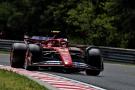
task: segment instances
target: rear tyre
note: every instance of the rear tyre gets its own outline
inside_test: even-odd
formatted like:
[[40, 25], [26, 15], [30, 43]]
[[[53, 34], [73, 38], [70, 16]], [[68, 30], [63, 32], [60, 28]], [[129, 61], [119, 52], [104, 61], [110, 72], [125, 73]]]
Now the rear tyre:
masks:
[[86, 65], [87, 63], [89, 67], [87, 68], [86, 69], [86, 74], [89, 75], [95, 76], [99, 75], [102, 70], [103, 72], [103, 66], [104, 68], [103, 64], [103, 60], [100, 49], [97, 47], [88, 47], [86, 50], [86, 54], [85, 52], [86, 58], [85, 56], [86, 61], [85, 59]]
[[63, 73], [68, 74], [72, 73], [72, 70], [67, 68], [64, 68], [62, 71]]
[[12, 46], [10, 54], [10, 63], [11, 67], [16, 68], [22, 68], [23, 66], [25, 57], [26, 49], [27, 48], [25, 44], [23, 43], [14, 43]]

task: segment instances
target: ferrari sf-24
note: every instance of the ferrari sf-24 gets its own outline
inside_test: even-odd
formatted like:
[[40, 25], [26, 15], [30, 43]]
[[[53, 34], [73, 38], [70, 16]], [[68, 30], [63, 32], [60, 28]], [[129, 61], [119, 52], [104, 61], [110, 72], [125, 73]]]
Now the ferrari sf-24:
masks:
[[90, 46], [85, 49], [83, 49], [76, 47], [70, 47], [68, 44], [69, 42], [61, 38], [56, 39], [50, 38], [44, 38], [44, 39], [40, 37], [41, 38], [30, 38], [24, 41], [26, 42], [22, 43], [14, 43], [12, 46], [10, 54], [10, 63], [11, 67], [16, 68], [23, 68], [27, 70], [37, 70], [40, 68], [53, 69], [68, 73], [76, 72], [85, 71], [87, 75], [91, 75], [95, 76], [99, 75], [102, 70], [103, 72], [103, 60], [101, 52], [99, 48], [94, 46]]

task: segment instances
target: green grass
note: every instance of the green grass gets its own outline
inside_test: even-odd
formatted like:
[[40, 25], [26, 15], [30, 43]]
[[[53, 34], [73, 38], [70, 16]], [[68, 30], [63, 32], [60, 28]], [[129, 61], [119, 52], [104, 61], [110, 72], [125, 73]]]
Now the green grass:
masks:
[[106, 63], [117, 64], [126, 65], [135, 66], [135, 63], [132, 63], [122, 62], [110, 61], [103, 61]]
[[47, 89], [43, 86], [41, 86], [37, 83], [25, 77], [26, 76], [19, 75], [13, 72], [4, 70], [0, 70], [0, 90], [49, 90]]

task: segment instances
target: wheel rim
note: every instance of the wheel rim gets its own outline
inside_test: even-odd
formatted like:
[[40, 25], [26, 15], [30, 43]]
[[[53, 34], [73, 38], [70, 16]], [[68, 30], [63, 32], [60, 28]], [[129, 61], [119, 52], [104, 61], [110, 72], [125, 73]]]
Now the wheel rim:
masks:
[[86, 74], [89, 75], [96, 76], [100, 74], [100, 71], [88, 70], [86, 70]]
[[12, 64], [13, 60], [13, 50], [11, 50], [10, 55], [10, 64], [12, 67], [13, 62]]

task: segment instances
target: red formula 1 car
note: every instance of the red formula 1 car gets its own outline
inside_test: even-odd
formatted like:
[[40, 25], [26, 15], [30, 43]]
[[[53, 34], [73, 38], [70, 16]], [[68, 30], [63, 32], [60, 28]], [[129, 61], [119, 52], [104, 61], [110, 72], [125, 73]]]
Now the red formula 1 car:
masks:
[[36, 39], [30, 38], [32, 39], [27, 39], [25, 43], [14, 43], [12, 46], [10, 57], [10, 61], [11, 67], [18, 68], [24, 68], [28, 70], [35, 70], [39, 68], [40, 67], [52, 69], [54, 69], [68, 73], [74, 72], [85, 71], [87, 75], [99, 75], [102, 70], [103, 72], [103, 61], [101, 53], [98, 47], [87, 47], [85, 51], [79, 48], [75, 47], [70, 47], [68, 46], [68, 42], [63, 39], [52, 39], [48, 38], [43, 40]]

